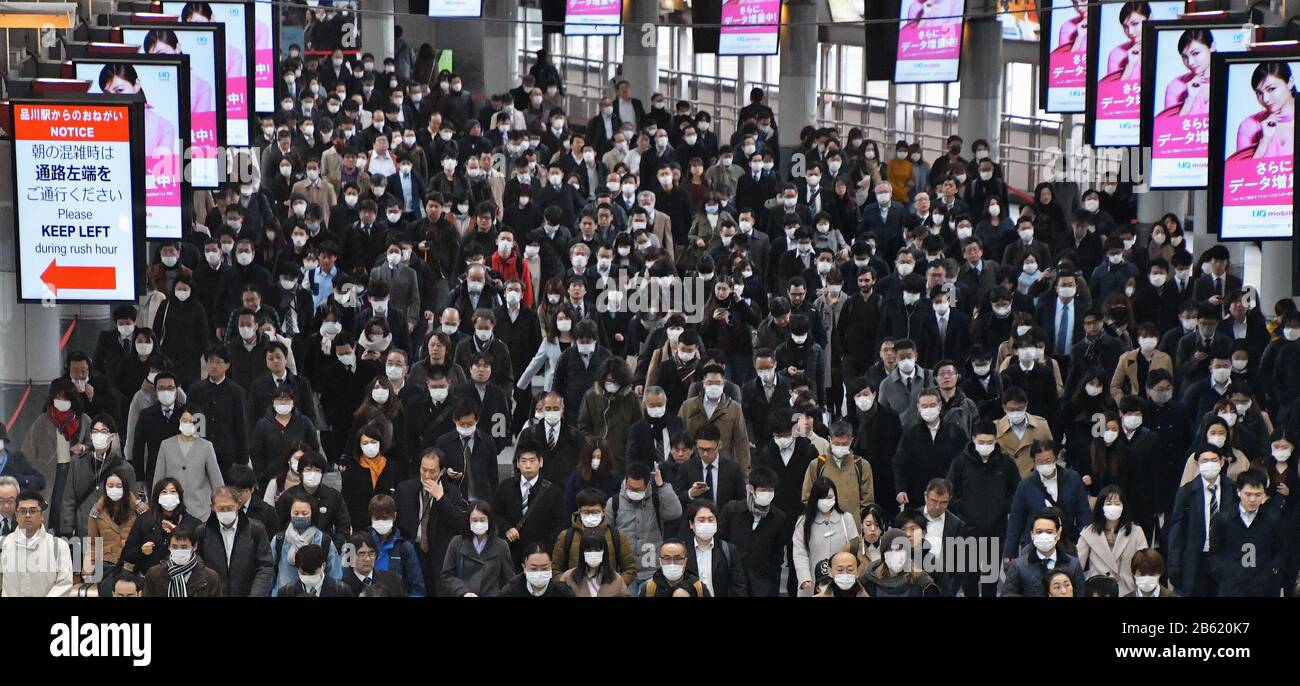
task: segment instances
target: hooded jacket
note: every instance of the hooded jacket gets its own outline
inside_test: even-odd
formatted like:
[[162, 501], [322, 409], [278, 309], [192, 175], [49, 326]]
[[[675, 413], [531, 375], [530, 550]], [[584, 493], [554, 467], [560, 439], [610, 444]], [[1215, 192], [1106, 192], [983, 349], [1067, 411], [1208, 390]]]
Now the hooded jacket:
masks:
[[[607, 512], [596, 530], [603, 536], [611, 559], [616, 560], [616, 568], [625, 583], [630, 587], [637, 577], [638, 568], [636, 553], [627, 536], [620, 529], [610, 527]], [[575, 513], [571, 518], [572, 526], [557, 538], [552, 556], [552, 570], [557, 582], [561, 574], [582, 561], [581, 548], [582, 534], [584, 530], [579, 513]]]
[[1014, 461], [1004, 453], [996, 442], [986, 462], [974, 449], [973, 444], [968, 444], [963, 452], [951, 463], [947, 477], [953, 486], [952, 500], [950, 509], [971, 526], [973, 531], [996, 535], [1003, 532], [1015, 491], [1020, 481], [1019, 471]]

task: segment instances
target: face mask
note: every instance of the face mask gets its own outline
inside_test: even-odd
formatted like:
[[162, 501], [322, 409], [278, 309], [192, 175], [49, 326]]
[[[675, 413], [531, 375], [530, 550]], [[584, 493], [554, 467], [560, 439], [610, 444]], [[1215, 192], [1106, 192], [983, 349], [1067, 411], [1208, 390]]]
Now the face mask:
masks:
[[303, 483], [309, 488], [316, 488], [321, 482], [323, 476], [321, 472], [314, 470], [310, 472], [304, 472], [302, 475]]
[[848, 591], [856, 582], [856, 577], [850, 573], [835, 574], [833, 580], [836, 586], [841, 590]]
[[373, 401], [382, 405], [388, 401], [390, 393], [388, 389], [383, 387], [377, 387], [372, 390], [371, 397]]
[[1118, 438], [1118, 431], [1108, 431], [1103, 431], [1103, 440], [1107, 446], [1111, 444]]
[[603, 521], [604, 513], [589, 513], [580, 515], [580, 521], [585, 528], [597, 528]]
[[115, 502], [120, 501], [124, 494], [124, 489], [121, 487], [107, 487], [105, 490], [106, 495], [111, 501]]
[[1198, 469], [1199, 473], [1204, 479], [1212, 481], [1218, 477], [1221, 471], [1221, 464], [1217, 461], [1199, 463]]
[[248, 266], [252, 261], [253, 256], [251, 252], [241, 252], [237, 254], [236, 259], [237, 263], [241, 266]]
[[71, 408], [71, 402], [64, 399], [56, 399], [53, 403], [54, 409], [59, 412], [68, 412]]
[[662, 418], [666, 413], [666, 406], [647, 406], [646, 409], [647, 415], [652, 418]]
[[136, 343], [135, 348], [138, 354], [142, 356], [148, 356], [152, 352], [154, 347], [153, 343], [147, 342]]
[[1033, 544], [1038, 551], [1044, 554], [1051, 552], [1056, 546], [1056, 535], [1048, 533], [1039, 533], [1032, 536]]
[[1093, 397], [1099, 396], [1103, 390], [1102, 386], [1095, 384], [1089, 384], [1084, 388], [1088, 396]]
[[822, 498], [817, 501], [817, 507], [820, 512], [824, 514], [831, 512], [837, 501], [833, 498]]
[[369, 458], [374, 458], [380, 453], [380, 443], [367, 443], [361, 445], [360, 448], [362, 454]]
[[933, 423], [939, 419], [940, 413], [940, 409], [938, 408], [930, 407], [921, 409], [919, 413], [921, 418], [927, 423]]
[[171, 563], [176, 566], [183, 566], [188, 564], [191, 562], [193, 555], [193, 550], [189, 549], [172, 549], [169, 554], [169, 558]]
[[1292, 449], [1288, 448], [1273, 448], [1271, 453], [1275, 460], [1282, 462], [1288, 461], [1292, 453]]
[[883, 558], [890, 572], [894, 574], [898, 574], [902, 572], [907, 562], [907, 551], [901, 550], [891, 550], [884, 553]]
[[274, 403], [274, 410], [277, 415], [285, 416], [291, 414], [293, 407], [293, 403]]
[[351, 367], [355, 365], [356, 359], [355, 354], [347, 354], [339, 355], [338, 359], [341, 364]]
[[996, 444], [975, 444], [975, 450], [978, 455], [982, 457], [987, 457], [992, 454]]
[[682, 577], [685, 570], [684, 565], [676, 564], [666, 564], [661, 567], [661, 570], [667, 580], [671, 582], [676, 582]]
[[1056, 471], [1056, 466], [1054, 462], [1050, 464], [1042, 465], [1036, 465], [1035, 468], [1039, 475], [1044, 479], [1049, 479], [1054, 478]]
[[991, 364], [986, 363], [984, 364], [980, 364], [972, 365], [972, 370], [977, 377], [984, 377], [991, 371]]
[[1134, 576], [1135, 583], [1138, 589], [1145, 594], [1149, 594], [1155, 591], [1159, 584], [1159, 576], [1143, 575]]
[[176, 390], [159, 390], [157, 394], [158, 401], [162, 406], [167, 407], [171, 406], [174, 402], [176, 397]]
[[1018, 232], [1019, 236], [1023, 242], [1028, 243], [1032, 241], [1034, 236], [1034, 233], [1032, 229], [1026, 229]]
[[173, 511], [180, 505], [180, 499], [178, 495], [173, 493], [159, 495], [158, 504], [167, 512]]
[[1232, 369], [1237, 372], [1241, 372], [1246, 370], [1248, 364], [1248, 360], [1237, 359], [1233, 359], [1231, 362]]
[[712, 540], [716, 532], [717, 524], [713, 522], [700, 522], [695, 525], [694, 530], [695, 534], [700, 540], [707, 541]]
[[1122, 424], [1125, 429], [1130, 432], [1135, 431], [1142, 426], [1143, 418], [1141, 415], [1124, 415], [1122, 418]]
[[1076, 293], [1076, 287], [1071, 287], [1062, 286], [1057, 288], [1057, 292], [1060, 297], [1065, 298], [1073, 298]]
[[1226, 436], [1219, 434], [1213, 434], [1211, 435], [1207, 435], [1206, 440], [1209, 444], [1217, 448], [1222, 448], [1226, 441]]
[[1290, 341], [1300, 340], [1300, 329], [1294, 328], [1287, 328], [1283, 330], [1283, 336], [1285, 340]]
[[579, 343], [577, 347], [579, 354], [584, 356], [593, 354], [595, 349], [596, 345], [595, 343], [586, 343], [588, 344]]
[[372, 526], [380, 536], [387, 536], [392, 530], [394, 522], [393, 520], [372, 520]]
[[1219, 367], [1211, 370], [1211, 376], [1213, 381], [1217, 384], [1221, 385], [1227, 383], [1231, 376], [1232, 371], [1231, 368]]
[[179, 426], [180, 432], [187, 437], [193, 437], [196, 432], [195, 424], [188, 422], [182, 422]]
[[902, 301], [904, 305], [909, 306], [915, 305], [919, 301], [921, 297], [919, 293], [913, 293], [905, 292], [902, 296]]

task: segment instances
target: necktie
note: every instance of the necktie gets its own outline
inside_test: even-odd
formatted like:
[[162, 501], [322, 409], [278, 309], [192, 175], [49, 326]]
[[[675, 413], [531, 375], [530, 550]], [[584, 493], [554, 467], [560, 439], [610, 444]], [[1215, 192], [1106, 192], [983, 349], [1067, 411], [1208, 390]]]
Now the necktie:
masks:
[[123, 351], [129, 354], [131, 349], [131, 339], [127, 338], [122, 338], [122, 345]]
[[11, 526], [9, 521], [6, 519], [0, 519], [0, 537], [2, 537], [9, 534]]
[[1060, 310], [1057, 335], [1056, 352], [1059, 355], [1069, 355], [1069, 342], [1070, 338], [1069, 319], [1070, 312], [1067, 305], [1062, 303], [1058, 303]]
[[417, 532], [417, 539], [422, 551], [428, 552], [429, 548], [428, 541], [428, 528], [427, 524], [430, 518], [432, 511], [431, 505], [432, 499], [426, 490], [421, 490], [420, 494], [421, 504], [421, 516]]
[[531, 491], [531, 484], [525, 481], [523, 484], [523, 489], [521, 509], [521, 518], [527, 516], [529, 506]]
[[[1207, 487], [1210, 495], [1210, 517], [1213, 518], [1217, 513], [1219, 509], [1219, 501], [1217, 495], [1217, 484]], [[1207, 522], [1207, 529], [1209, 524]]]
[[1053, 564], [1052, 558], [1040, 558], [1041, 563], [1044, 571], [1051, 571]]
[[946, 337], [946, 333], [947, 317], [945, 316], [939, 318], [938, 323], [940, 334], [940, 338], [941, 340]]
[[362, 585], [365, 587], [371, 587], [373, 582], [372, 577], [367, 577], [362, 580]]
[[1222, 281], [1220, 277], [1215, 276], [1214, 279], [1214, 292], [1217, 294], [1221, 294], [1222, 290]]
[[472, 468], [472, 454], [469, 439], [462, 437], [462, 449], [465, 472], [465, 481], [468, 485], [467, 489], [470, 495], [471, 500], [477, 500], [477, 490], [473, 481]]
[[905, 388], [910, 396], [910, 392], [912, 387], [912, 379], [909, 377], [904, 380]]
[[705, 481], [708, 485], [710, 494], [716, 498], [716, 495], [714, 485], [713, 473], [714, 465], [712, 464], [706, 465]]
[[548, 426], [547, 431], [548, 440], [548, 444], [551, 449], [554, 449], [556, 445], [556, 437], [554, 428]]

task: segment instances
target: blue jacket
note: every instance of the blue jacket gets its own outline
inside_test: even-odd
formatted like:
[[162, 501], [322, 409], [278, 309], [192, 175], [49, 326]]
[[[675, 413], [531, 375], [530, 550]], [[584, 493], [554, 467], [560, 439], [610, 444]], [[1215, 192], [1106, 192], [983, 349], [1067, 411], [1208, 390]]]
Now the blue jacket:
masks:
[[416, 549], [414, 545], [402, 537], [401, 533], [395, 527], [386, 542], [382, 542], [372, 526], [368, 531], [378, 548], [375, 569], [392, 572], [401, 578], [408, 590], [408, 597], [424, 597], [425, 592], [424, 582]]
[[[1030, 532], [1035, 515], [1049, 505], [1047, 492], [1038, 473], [1035, 471], [1020, 481], [1014, 494], [1003, 547], [1003, 558], [1015, 558], [1024, 546], [1032, 543]], [[1058, 497], [1053, 505], [1062, 511], [1065, 517], [1064, 540], [1074, 541], [1083, 527], [1091, 524], [1091, 514], [1086, 489], [1078, 473], [1073, 470], [1058, 464]]]
[[[282, 533], [275, 536], [272, 550], [276, 563], [276, 575], [272, 588], [276, 589], [277, 595], [284, 585], [296, 583], [299, 579], [298, 569], [288, 559], [289, 544]], [[337, 581], [342, 578], [342, 569], [336, 547], [330, 539], [318, 530], [314, 543], [327, 547], [326, 577]]]

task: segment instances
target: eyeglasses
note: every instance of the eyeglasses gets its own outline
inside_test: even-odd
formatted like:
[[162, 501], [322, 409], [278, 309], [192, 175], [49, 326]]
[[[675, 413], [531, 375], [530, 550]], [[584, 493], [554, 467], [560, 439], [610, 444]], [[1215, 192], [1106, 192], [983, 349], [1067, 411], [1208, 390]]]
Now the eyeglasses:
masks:
[[670, 557], [661, 555], [660, 560], [662, 564], [681, 564], [686, 562], [686, 558], [684, 555], [680, 556], [676, 556]]
[[378, 554], [374, 551], [359, 551], [355, 554], [357, 558], [375, 558]]
[[16, 510], [17, 516], [30, 517], [34, 517], [43, 513], [42, 508], [20, 508]]

